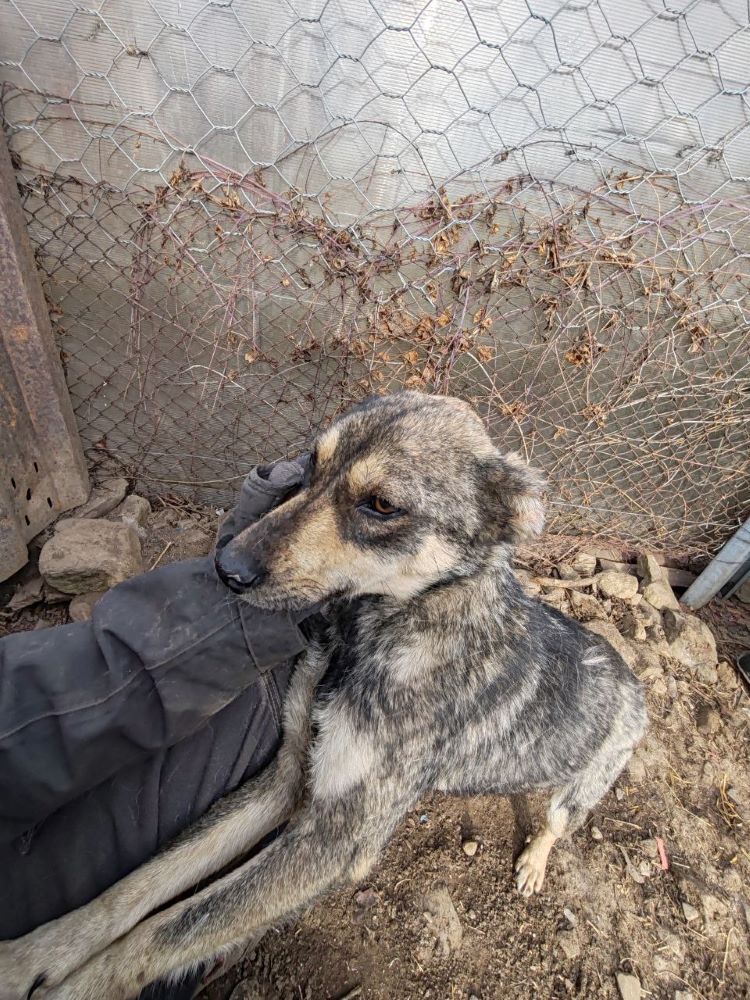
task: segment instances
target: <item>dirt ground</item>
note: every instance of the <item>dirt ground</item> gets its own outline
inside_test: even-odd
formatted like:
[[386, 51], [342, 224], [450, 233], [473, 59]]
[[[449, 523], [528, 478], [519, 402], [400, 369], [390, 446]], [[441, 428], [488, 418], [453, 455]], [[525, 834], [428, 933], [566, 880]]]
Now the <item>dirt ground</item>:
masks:
[[[343, 889], [314, 906], [293, 925], [270, 932], [239, 966], [207, 987], [204, 1000], [396, 1000], [418, 998], [441, 1000], [530, 1000], [534, 998], [618, 998], [617, 973], [636, 975], [644, 997], [659, 1000], [708, 1000], [750, 998], [750, 698], [730, 663], [739, 645], [750, 646], [750, 609], [734, 601], [710, 607], [703, 615], [717, 635], [720, 663], [716, 676], [705, 678], [663, 655], [663, 645], [626, 640], [630, 661], [646, 685], [651, 728], [629, 767], [583, 828], [554, 849], [542, 894], [528, 901], [516, 894], [511, 863], [543, 806], [490, 797], [466, 798], [431, 796], [404, 820], [377, 868], [363, 884]], [[161, 501], [151, 518], [144, 542], [145, 565], [193, 554], [211, 534], [215, 513]], [[0, 611], [0, 632], [67, 620], [65, 604], [42, 604], [12, 614]], [[551, 560], [529, 556], [526, 567], [548, 577]], [[621, 625], [624, 607], [613, 600], [608, 619]]]

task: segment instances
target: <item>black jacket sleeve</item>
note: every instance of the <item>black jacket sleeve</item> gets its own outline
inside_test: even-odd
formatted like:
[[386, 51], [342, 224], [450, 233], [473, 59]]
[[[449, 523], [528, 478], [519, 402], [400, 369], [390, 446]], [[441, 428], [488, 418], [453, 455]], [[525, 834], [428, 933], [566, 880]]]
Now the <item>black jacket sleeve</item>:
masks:
[[[292, 616], [264, 612], [240, 601], [217, 580], [211, 557], [174, 563], [119, 584], [96, 604], [91, 621], [39, 631], [17, 633], [0, 640], [0, 837], [19, 834], [129, 764], [192, 734], [257, 679], [258, 672], [291, 658], [304, 648], [305, 640]], [[274, 484], [253, 471], [241, 490], [242, 510], [229, 516], [234, 530], [241, 530], [276, 504], [290, 490], [287, 483]]]
[[0, 836], [14, 836], [131, 763], [192, 734], [257, 679], [257, 673], [302, 651], [305, 639], [289, 616], [269, 614], [241, 603], [217, 581], [210, 559], [197, 559], [169, 565], [116, 586], [95, 607], [92, 621], [15, 634], [0, 640]]

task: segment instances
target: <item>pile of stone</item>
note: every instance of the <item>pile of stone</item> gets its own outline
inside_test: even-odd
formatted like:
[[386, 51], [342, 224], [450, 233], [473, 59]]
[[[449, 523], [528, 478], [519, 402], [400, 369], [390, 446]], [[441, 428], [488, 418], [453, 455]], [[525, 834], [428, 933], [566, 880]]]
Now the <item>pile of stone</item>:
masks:
[[[141, 540], [144, 525], [152, 509], [145, 498], [135, 495], [126, 496], [128, 485], [127, 479], [108, 479], [93, 490], [87, 502], [70, 516], [57, 521], [53, 536], [44, 544], [39, 556], [39, 569], [47, 594], [58, 595], [60, 600], [70, 599], [69, 614], [73, 621], [90, 619], [94, 605], [109, 588], [143, 571]], [[112, 520], [104, 519], [115, 512]]]
[[[211, 531], [197, 526], [194, 520], [181, 516], [179, 509], [167, 507], [154, 513], [148, 500], [137, 494], [128, 494], [128, 481], [122, 477], [103, 480], [94, 488], [85, 504], [57, 522], [39, 551], [38, 566], [32, 560], [18, 575], [18, 586], [6, 607], [13, 612], [42, 602], [49, 604], [69, 602], [69, 615], [74, 622], [91, 618], [93, 607], [108, 589], [158, 564], [169, 553], [169, 561], [207, 555], [214, 539]], [[155, 550], [144, 561], [144, 548]]]
[[635, 669], [647, 669], [654, 664], [654, 654], [674, 659], [686, 667], [705, 683], [714, 683], [717, 679], [716, 669], [718, 660], [714, 637], [706, 624], [680, 606], [674, 587], [687, 588], [694, 577], [688, 571], [664, 567], [652, 553], [643, 551], [633, 563], [620, 562], [597, 553], [582, 551], [569, 561], [558, 564], [553, 577], [541, 577], [522, 571], [518, 571], [526, 589], [581, 621], [586, 627], [607, 639]]

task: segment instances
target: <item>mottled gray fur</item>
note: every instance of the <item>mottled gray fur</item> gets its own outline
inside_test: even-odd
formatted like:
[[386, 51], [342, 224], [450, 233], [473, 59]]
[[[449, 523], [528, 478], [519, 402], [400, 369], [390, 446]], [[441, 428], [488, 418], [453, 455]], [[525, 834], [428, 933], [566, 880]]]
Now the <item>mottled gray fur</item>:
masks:
[[[286, 706], [284, 745], [268, 770], [223, 801], [166, 851], [88, 905], [20, 940], [0, 946], [0, 998], [21, 1000], [38, 977], [45, 977], [33, 996], [57, 1000], [126, 1000], [148, 983], [228, 952], [259, 930], [291, 916], [337, 885], [364, 879], [403, 816], [428, 791], [508, 794], [546, 788], [550, 792], [547, 824], [530, 842], [516, 864], [518, 888], [525, 894], [540, 890], [551, 843], [576, 827], [614, 782], [645, 729], [642, 687], [610, 644], [524, 592], [510, 569], [513, 544], [542, 528], [541, 479], [514, 456], [501, 456], [471, 409], [458, 400], [407, 393], [366, 402], [341, 418], [319, 438], [311, 480], [297, 496], [242, 533], [219, 556], [225, 576], [248, 586], [247, 598], [259, 606], [297, 608], [327, 600], [326, 622], [294, 675]], [[239, 866], [183, 902], [153, 912], [233, 860]], [[238, 862], [263, 835], [289, 817], [284, 833], [250, 861]]]

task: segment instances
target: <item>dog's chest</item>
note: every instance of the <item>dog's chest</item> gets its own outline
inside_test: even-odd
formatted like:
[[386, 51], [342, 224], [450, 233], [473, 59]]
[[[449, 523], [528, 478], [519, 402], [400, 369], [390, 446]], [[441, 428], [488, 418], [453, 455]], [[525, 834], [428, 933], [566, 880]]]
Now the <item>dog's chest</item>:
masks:
[[310, 785], [313, 798], [320, 799], [341, 798], [365, 782], [376, 766], [376, 756], [373, 738], [359, 723], [352, 710], [342, 698], [334, 698], [314, 703], [312, 714], [312, 727], [313, 737], [310, 749]]

